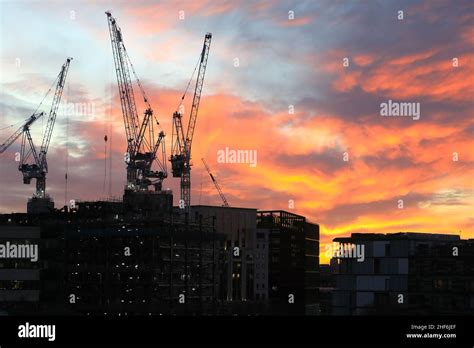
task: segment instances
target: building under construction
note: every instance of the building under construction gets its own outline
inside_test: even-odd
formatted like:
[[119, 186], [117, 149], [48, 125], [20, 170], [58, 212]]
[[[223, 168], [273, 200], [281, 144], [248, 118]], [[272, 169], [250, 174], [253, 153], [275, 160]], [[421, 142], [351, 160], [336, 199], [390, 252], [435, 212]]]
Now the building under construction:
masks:
[[41, 215], [21, 214], [0, 215], [0, 240], [12, 243], [38, 244], [40, 251], [38, 264], [24, 261], [2, 263], [0, 297], [3, 311], [9, 314], [74, 314], [115, 315], [160, 314], [211, 314], [217, 312], [218, 304], [225, 295], [221, 284], [225, 236], [204, 220], [186, 225], [180, 221], [173, 221], [173, 215], [146, 218], [126, 217], [121, 202], [80, 202], [74, 210]]
[[[6, 314], [152, 315], [291, 314], [305, 314], [317, 297], [317, 263], [305, 270], [308, 256], [304, 257], [305, 244], [317, 237], [317, 229], [298, 221], [289, 225], [271, 227], [255, 209], [206, 206], [191, 206], [192, 217], [186, 225], [170, 207], [163, 213], [152, 216], [129, 215], [124, 202], [78, 202], [74, 209], [44, 214], [0, 214], [0, 243], [35, 244], [39, 246], [39, 260], [35, 263], [24, 260], [9, 260], [1, 264], [0, 279], [0, 308]], [[296, 305], [288, 307], [286, 296], [273, 295], [271, 284], [281, 285], [280, 295], [287, 290], [296, 296]], [[270, 282], [266, 297], [258, 295], [260, 279], [267, 277]], [[268, 229], [270, 236], [266, 257], [262, 253], [264, 243], [258, 237]], [[276, 262], [274, 252], [277, 241], [281, 248], [280, 257]], [[265, 257], [271, 259], [266, 268], [260, 264]]]

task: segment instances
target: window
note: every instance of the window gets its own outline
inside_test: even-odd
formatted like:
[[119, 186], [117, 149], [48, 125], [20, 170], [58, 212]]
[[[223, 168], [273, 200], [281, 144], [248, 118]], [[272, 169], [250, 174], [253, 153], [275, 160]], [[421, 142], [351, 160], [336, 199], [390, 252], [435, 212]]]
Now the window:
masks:
[[382, 293], [376, 292], [374, 298], [374, 302], [376, 307], [383, 306], [385, 306], [389, 304], [389, 294], [387, 293]]
[[434, 284], [434, 288], [440, 290], [441, 290], [445, 287], [444, 283], [442, 279], [435, 279]]
[[379, 274], [380, 272], [380, 259], [378, 258], [374, 258], [374, 274]]

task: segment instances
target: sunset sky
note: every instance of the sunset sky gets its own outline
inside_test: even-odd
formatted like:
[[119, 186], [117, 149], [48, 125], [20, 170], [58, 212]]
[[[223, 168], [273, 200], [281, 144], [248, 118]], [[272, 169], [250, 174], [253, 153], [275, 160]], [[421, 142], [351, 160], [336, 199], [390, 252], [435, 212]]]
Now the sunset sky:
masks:
[[[68, 200], [102, 199], [108, 196], [108, 183], [104, 186], [104, 134], [112, 144], [112, 195], [120, 197], [125, 181], [125, 168], [123, 160], [126, 144], [105, 10], [111, 10], [121, 28], [129, 55], [143, 84], [152, 106], [167, 135], [166, 146], [170, 153], [172, 116], [196, 64], [206, 32], [212, 32], [213, 36], [193, 146], [192, 203], [220, 205], [221, 201], [200, 160], [203, 156], [218, 180], [231, 206], [286, 210], [302, 215], [321, 226], [321, 263], [327, 262], [323, 247], [335, 237], [357, 232], [442, 232], [474, 239], [474, 3], [470, 1], [205, 1], [0, 1], [0, 144], [35, 110], [68, 56], [73, 56], [62, 101], [75, 106], [74, 110], [58, 114], [48, 157], [47, 190], [60, 208], [65, 202], [65, 170], [68, 162]], [[0, 212], [25, 211], [27, 198], [35, 191], [35, 183], [24, 185], [14, 157], [20, 146], [18, 140], [0, 159]], [[421, 118], [380, 116], [380, 104], [389, 101], [420, 103]], [[238, 150], [257, 150], [257, 165], [218, 163], [217, 152], [226, 148]], [[175, 204], [179, 198], [179, 180], [170, 175], [163, 187], [173, 189]], [[35, 143], [40, 143], [44, 120], [34, 125]], [[185, 100], [187, 126], [192, 90]], [[47, 111], [51, 101], [49, 97], [42, 109]], [[342, 65], [345, 57], [349, 58], [349, 67]], [[138, 102], [140, 116], [145, 108]], [[403, 11], [403, 20], [398, 19], [399, 11]], [[399, 200], [403, 200], [403, 209], [399, 209]]]

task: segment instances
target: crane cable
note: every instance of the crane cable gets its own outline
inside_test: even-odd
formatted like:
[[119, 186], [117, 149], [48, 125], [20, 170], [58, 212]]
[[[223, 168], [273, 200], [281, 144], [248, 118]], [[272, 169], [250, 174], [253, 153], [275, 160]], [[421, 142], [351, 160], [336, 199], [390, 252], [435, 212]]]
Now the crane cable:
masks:
[[0, 128], [0, 131], [18, 126], [18, 125], [26, 122], [31, 118], [28, 118], [22, 121], [19, 121], [16, 123]]
[[190, 79], [187, 84], [187, 86], [183, 95], [181, 98], [180, 102], [176, 110], [178, 111], [180, 107], [183, 103], [185, 97], [192, 81], [198, 67], [201, 60], [201, 55], [200, 55], [196, 65]]
[[[68, 181], [69, 159], [69, 115], [70, 114], [66, 113], [66, 132], [65, 153], [65, 172], [64, 177], [65, 181], [64, 194], [64, 206], [69, 207], [68, 200]], [[68, 81], [66, 92], [67, 96], [69, 96], [69, 93], [70, 85]]]
[[106, 134], [104, 137], [104, 172], [103, 187], [102, 192], [105, 197], [106, 195], [106, 190], [107, 172], [107, 144], [108, 138]]
[[[148, 98], [145, 92], [137, 73], [136, 72], [134, 68], [134, 66], [122, 41], [122, 46], [127, 60], [130, 65], [131, 68], [136, 80], [143, 98], [145, 103], [146, 103], [147, 107], [151, 109], [151, 106], [148, 100]], [[164, 132], [155, 114], [153, 112], [153, 119], [156, 124], [158, 127], [158, 131], [160, 132]], [[148, 140], [151, 142], [147, 145], [151, 147], [154, 146], [155, 139], [154, 138], [154, 131], [152, 127], [152, 132], [151, 132], [153, 139]], [[146, 138], [146, 136], [144, 139], [146, 145], [148, 142]]]
[[53, 83], [45, 95], [40, 103], [36, 109], [33, 114], [35, 114], [41, 106], [44, 101], [48, 95], [51, 91], [54, 86], [56, 86], [56, 81], [58, 81], [60, 75], [62, 71], [62, 69], [60, 73], [54, 81]]
[[[43, 103], [46, 98], [49, 94], [54, 86], [55, 86], [60, 74], [56, 77], [56, 78], [51, 86], [43, 98], [38, 106], [33, 113], [33, 115], [36, 114], [39, 109]], [[20, 124], [20, 123], [24, 123], [31, 118], [27, 118], [22, 121], [18, 121], [17, 123], [11, 124], [11, 125], [0, 128], [0, 131], [2, 131], [9, 128], [12, 128]]]
[[[148, 98], [144, 90], [140, 80], [134, 68], [134, 66], [132, 62], [124, 45], [123, 46], [123, 50], [124, 48], [125, 55], [129, 63], [133, 73], [135, 77], [140, 90], [145, 103], [151, 110], [151, 106], [148, 100]], [[154, 119], [159, 128], [160, 131], [164, 131], [163, 130], [155, 115], [153, 114]]]

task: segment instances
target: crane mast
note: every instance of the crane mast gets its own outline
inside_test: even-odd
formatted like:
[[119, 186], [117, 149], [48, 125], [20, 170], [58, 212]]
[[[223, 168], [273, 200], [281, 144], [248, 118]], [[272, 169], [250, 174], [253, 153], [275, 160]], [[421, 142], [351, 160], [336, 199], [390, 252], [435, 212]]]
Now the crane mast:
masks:
[[[59, 74], [51, 108], [49, 114], [45, 131], [43, 137], [42, 143], [39, 154], [37, 156], [28, 127], [24, 133], [28, 138], [31, 151], [33, 154], [39, 170], [34, 165], [33, 167], [27, 164], [21, 163], [20, 168], [23, 174], [24, 182], [29, 183], [32, 178], [36, 178], [36, 197], [45, 197], [46, 183], [46, 174], [48, 171], [48, 166], [46, 158], [54, 127], [58, 110], [63, 92], [67, 75], [72, 58], [68, 58], [63, 65]], [[24, 140], [22, 143], [22, 153], [24, 153]]]
[[[108, 23], [120, 99], [123, 118], [127, 141], [127, 152], [125, 155], [127, 178], [126, 190], [137, 191], [147, 191], [150, 185], [154, 185], [156, 191], [161, 191], [163, 180], [167, 177], [165, 145], [164, 139], [165, 135], [162, 130], [156, 138], [155, 133], [155, 123], [159, 126], [159, 122], [153, 117], [153, 112], [142, 85], [136, 73], [126, 50], [123, 40], [122, 32], [115, 19], [110, 12], [106, 12]], [[134, 75], [146, 107], [141, 124], [138, 116], [130, 70]], [[162, 154], [161, 158], [156, 156], [160, 146], [162, 147]], [[160, 169], [156, 171], [152, 170], [153, 163], [157, 164]]]
[[190, 174], [191, 166], [190, 162], [191, 158], [191, 149], [202, 91], [206, 69], [212, 35], [211, 33], [206, 33], [200, 57], [198, 73], [195, 87], [194, 94], [187, 131], [185, 138], [182, 123], [182, 115], [178, 112], [174, 112], [173, 118], [172, 154], [170, 158], [173, 176], [181, 178], [180, 184], [181, 198], [181, 202], [184, 206], [186, 212], [189, 212], [189, 208], [191, 199], [191, 178]]
[[223, 202], [223, 206], [226, 207], [230, 207], [230, 206], [217, 181], [211, 172], [210, 169], [204, 159], [205, 158], [201, 158], [202, 161], [209, 175], [221, 198]]

